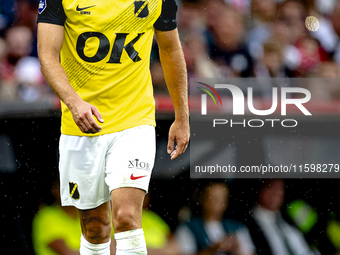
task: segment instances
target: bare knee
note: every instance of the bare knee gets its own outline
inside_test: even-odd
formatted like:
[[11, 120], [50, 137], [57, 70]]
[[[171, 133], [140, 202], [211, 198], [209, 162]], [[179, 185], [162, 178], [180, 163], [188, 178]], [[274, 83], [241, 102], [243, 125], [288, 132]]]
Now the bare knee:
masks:
[[145, 191], [140, 189], [134, 188], [118, 188], [120, 189], [115, 189], [111, 192], [112, 202], [113, 200], [112, 206], [112, 210], [113, 224], [115, 233], [136, 229], [143, 227], [141, 221], [142, 215], [142, 207], [145, 194]]
[[138, 212], [130, 208], [119, 208], [113, 215], [113, 224], [115, 232], [121, 232], [136, 229], [141, 227], [141, 217]]
[[105, 204], [93, 210], [84, 210], [80, 211], [80, 215], [81, 219], [80, 218], [82, 228], [82, 232], [87, 241], [94, 244], [98, 244], [108, 242], [110, 238], [111, 230], [111, 216], [109, 204]]
[[84, 226], [83, 230], [83, 234], [87, 240], [91, 243], [102, 243], [108, 241], [110, 237], [111, 229], [111, 223], [110, 218], [106, 219], [102, 217], [98, 217], [92, 216], [94, 217], [83, 217], [83, 222]]

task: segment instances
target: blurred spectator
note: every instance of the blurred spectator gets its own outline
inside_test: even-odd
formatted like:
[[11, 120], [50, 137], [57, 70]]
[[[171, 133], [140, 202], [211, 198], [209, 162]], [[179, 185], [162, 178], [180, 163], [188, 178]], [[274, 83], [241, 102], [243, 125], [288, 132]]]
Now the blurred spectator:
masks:
[[207, 186], [203, 191], [201, 200], [202, 211], [202, 215], [198, 217], [193, 217], [186, 223], [178, 227], [176, 233], [176, 237], [181, 249], [182, 254], [233, 254], [238, 255], [255, 254], [255, 250], [247, 228], [241, 223], [231, 219], [223, 218], [223, 215], [228, 205], [229, 193], [228, 187], [222, 183], [214, 183]]
[[282, 53], [282, 55], [283, 61], [287, 69], [286, 71], [288, 76], [291, 77], [295, 75], [297, 73], [293, 72], [301, 65], [302, 57], [300, 52], [296, 47], [296, 46], [290, 43], [290, 31], [288, 25], [282, 20], [277, 20], [273, 25], [273, 38], [280, 46]]
[[322, 35], [318, 36], [323, 38], [323, 41], [330, 41], [332, 42], [329, 48], [330, 50], [331, 56], [338, 65], [340, 65], [340, 38], [339, 40], [340, 34], [340, 3], [338, 0], [334, 8], [334, 11], [331, 17], [332, 24], [332, 28], [329, 28], [330, 31], [326, 31], [329, 33], [320, 34]]
[[289, 85], [283, 78], [288, 78], [288, 69], [284, 63], [282, 48], [280, 43], [273, 38], [272, 38], [263, 44], [263, 58], [259, 60], [254, 70], [256, 78], [282, 78], [275, 80], [268, 80], [266, 79], [258, 83], [262, 98], [271, 99], [272, 97], [272, 87], [283, 87]]
[[14, 70], [16, 65], [21, 58], [28, 56], [31, 50], [32, 35], [29, 29], [25, 27], [21, 26], [16, 26], [18, 27], [13, 27], [8, 30], [5, 38], [6, 42], [7, 54], [7, 59], [4, 65], [1, 69], [1, 79], [7, 81], [15, 81], [15, 75]]
[[41, 73], [40, 68], [40, 63], [38, 59], [34, 57], [25, 57], [20, 59], [17, 64], [15, 70], [15, 74], [18, 84], [19, 84], [18, 89], [18, 98], [23, 101], [30, 102], [36, 101], [43, 98], [46, 94], [50, 92], [50, 89], [46, 85], [45, 81]]
[[251, 0], [225, 0], [234, 10], [241, 14], [245, 14], [244, 15], [249, 13], [250, 5]]
[[251, 1], [252, 21], [253, 19], [252, 25], [256, 27], [260, 26], [263, 24], [271, 23], [274, 21], [276, 12], [276, 5], [274, 1], [272, 0], [253, 0]]
[[[245, 28], [241, 16], [237, 13], [226, 7], [222, 7], [219, 11], [220, 15], [216, 15], [213, 19], [209, 21], [209, 31], [206, 33], [210, 57], [220, 65], [229, 67], [231, 77], [248, 77], [253, 76], [253, 61], [250, 55], [247, 47], [244, 42], [245, 32]], [[208, 18], [211, 16], [208, 12]]]
[[207, 50], [207, 46], [202, 36], [190, 34], [187, 40], [183, 45], [183, 50], [185, 57], [189, 79], [193, 77], [196, 78], [219, 78], [224, 76], [223, 70], [223, 66], [221, 67], [214, 62], [210, 59]]
[[15, 6], [15, 0], [0, 0], [0, 35], [3, 36], [5, 30], [14, 22], [15, 18], [15, 14], [14, 10]]
[[278, 19], [284, 22], [287, 26], [289, 30], [289, 42], [294, 45], [297, 40], [299, 39], [307, 36], [307, 30], [305, 26], [305, 20], [307, 16], [307, 12], [306, 8], [302, 2], [298, 0], [286, 0], [286, 1], [282, 3], [278, 10]]
[[32, 38], [32, 44], [31, 42], [32, 47], [29, 55], [32, 56], [37, 57], [37, 22], [38, 8], [39, 0], [17, 0], [17, 8], [15, 25], [18, 26], [23, 26], [29, 28], [33, 37]]
[[301, 54], [301, 63], [298, 69], [298, 71], [301, 75], [302, 76], [309, 73], [314, 71], [314, 70], [321, 61], [323, 57], [323, 51], [319, 44], [319, 43], [316, 39], [308, 37], [304, 37], [306, 38], [302, 38], [297, 41], [296, 45], [299, 50]]
[[274, 40], [270, 40], [263, 44], [263, 57], [260, 61], [259, 66], [258, 64], [255, 70], [256, 76], [257, 77], [261, 77], [282, 78], [286, 76], [285, 71], [285, 67], [283, 61], [282, 50], [279, 43]]
[[284, 200], [284, 196], [285, 188], [283, 180], [273, 179], [264, 181], [260, 188], [258, 195], [258, 205], [253, 208], [252, 214], [252, 218], [247, 224], [258, 255], [264, 254], [267, 255], [271, 254], [280, 255], [304, 255], [313, 254], [303, 236], [298, 229], [287, 223], [281, 216], [280, 209]]
[[9, 28], [6, 34], [6, 51], [1, 51], [1, 42], [0, 45], [0, 52], [6, 52], [0, 55], [0, 78], [1, 82], [0, 97], [1, 100], [14, 100], [18, 99], [31, 102], [41, 98], [50, 91], [46, 85], [45, 81], [40, 71], [40, 64], [37, 58], [28, 56], [31, 51], [32, 43], [32, 33], [27, 27], [19, 26]]
[[226, 10], [228, 10], [228, 4], [227, 6], [224, 0], [208, 0], [210, 1], [205, 1], [201, 2], [202, 15], [203, 14], [204, 15], [206, 24], [208, 29], [213, 32], [215, 32], [213, 30], [217, 27], [219, 18], [220, 17], [224, 15]]
[[24, 26], [28, 28], [33, 32], [35, 32], [37, 27], [37, 22], [38, 8], [39, 0], [17, 0], [17, 8], [16, 17], [17, 15], [16, 25], [20, 26]]
[[261, 49], [262, 44], [272, 36], [272, 23], [274, 22], [276, 11], [276, 4], [271, 0], [253, 0], [251, 3], [252, 18], [248, 21], [249, 32], [246, 35], [251, 56], [254, 58], [262, 58], [262, 47]]
[[31, 49], [31, 45], [32, 37], [31, 33], [28, 28], [22, 27], [11, 27], [7, 32], [5, 40], [6, 42], [6, 54], [0, 64], [0, 79], [2, 82], [2, 87], [0, 97], [3, 100], [15, 100], [17, 96], [17, 86], [18, 86], [15, 74], [15, 67], [18, 62], [20, 58], [24, 57], [28, 55]]
[[201, 33], [204, 29], [205, 25], [204, 20], [200, 14], [201, 11], [200, 8], [199, 0], [183, 0], [178, 11], [178, 29], [180, 38], [182, 42], [186, 42], [187, 38], [187, 36], [193, 33], [198, 34], [196, 33]]

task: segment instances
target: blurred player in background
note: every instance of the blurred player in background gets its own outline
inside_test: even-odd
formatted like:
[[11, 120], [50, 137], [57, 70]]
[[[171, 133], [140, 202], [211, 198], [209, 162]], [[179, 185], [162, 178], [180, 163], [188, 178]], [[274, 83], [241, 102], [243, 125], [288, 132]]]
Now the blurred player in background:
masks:
[[175, 120], [169, 132], [168, 152], [173, 160], [184, 152], [189, 140], [189, 131], [186, 69], [182, 51], [178, 37], [176, 18], [177, 7], [174, 0], [160, 0], [138, 1], [130, 0], [104, 1], [41, 0], [39, 4], [38, 29], [38, 50], [42, 73], [49, 84], [62, 101], [62, 122], [60, 144], [60, 172], [62, 205], [66, 206], [73, 205], [79, 209], [82, 232], [80, 252], [82, 255], [93, 254], [109, 254], [111, 223], [110, 199], [112, 203], [112, 216], [118, 255], [129, 254], [147, 254], [141, 221], [143, 200], [148, 187], [155, 156], [155, 105], [149, 68], [151, 48], [154, 32], [160, 49], [160, 57], [165, 77], [175, 110]]
[[200, 201], [202, 208], [200, 215], [193, 216], [186, 222], [178, 227], [176, 234], [176, 238], [178, 242], [181, 254], [188, 255], [220, 255], [224, 254], [243, 255], [252, 255], [256, 254], [255, 248], [248, 231], [247, 227], [242, 223], [230, 218], [225, 218], [224, 214], [228, 206], [229, 200], [229, 188], [223, 183], [219, 183], [211, 183], [204, 187]]

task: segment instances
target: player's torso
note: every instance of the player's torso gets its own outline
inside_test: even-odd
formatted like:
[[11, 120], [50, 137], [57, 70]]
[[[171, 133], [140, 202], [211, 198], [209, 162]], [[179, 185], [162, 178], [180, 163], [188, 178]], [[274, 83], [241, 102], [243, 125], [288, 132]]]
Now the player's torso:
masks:
[[63, 6], [66, 17], [64, 44], [62, 50], [62, 62], [68, 57], [73, 58], [80, 63], [89, 64], [93, 64], [95, 70], [103, 68], [113, 70], [131, 67], [132, 69], [137, 68], [132, 63], [141, 64], [149, 56], [153, 34], [153, 25], [159, 16], [161, 11], [161, 0], [138, 1], [130, 0], [71, 0], [62, 0]]
[[[61, 0], [66, 17], [64, 28], [64, 41], [61, 53], [61, 63], [67, 74], [71, 85], [84, 100], [96, 106], [106, 116], [116, 115], [117, 119], [114, 125], [118, 125], [122, 122], [131, 118], [140, 111], [145, 111], [145, 118], [150, 118], [154, 105], [149, 67], [150, 55], [154, 31], [153, 25], [161, 13], [162, 1], [158, 0], [137, 1], [133, 0]], [[63, 106], [63, 115], [69, 119], [64, 121], [63, 126], [70, 126], [72, 118], [65, 106]], [[124, 116], [125, 113], [132, 116]]]

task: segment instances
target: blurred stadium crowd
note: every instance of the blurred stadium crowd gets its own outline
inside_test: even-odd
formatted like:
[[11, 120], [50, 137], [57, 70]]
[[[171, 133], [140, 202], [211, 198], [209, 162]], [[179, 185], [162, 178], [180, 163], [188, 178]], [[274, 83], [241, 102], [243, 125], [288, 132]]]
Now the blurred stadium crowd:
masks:
[[[335, 0], [183, 0], [179, 1], [178, 28], [185, 56], [189, 78], [257, 77], [262, 78], [284, 78], [301, 77], [340, 78], [340, 4]], [[243, 223], [224, 216], [228, 206], [229, 189], [224, 183], [210, 184], [193, 194], [193, 207], [182, 207], [178, 214], [178, 226], [171, 232], [169, 226], [158, 216], [146, 210], [143, 216], [143, 224], [150, 254], [233, 254], [237, 255], [264, 254], [288, 255], [327, 254], [340, 254], [340, 220], [335, 217], [330, 219], [326, 216], [326, 223], [318, 224], [318, 213], [306, 202], [302, 200], [293, 201], [288, 208], [282, 209], [285, 191], [284, 181], [279, 180], [261, 182], [258, 188], [255, 206], [243, 219]], [[0, 0], [0, 102], [15, 101], [32, 102], [55, 96], [41, 75], [37, 52], [36, 26], [38, 0]], [[34, 219], [32, 237], [36, 254], [76, 254], [80, 239], [71, 235], [67, 241], [69, 232], [61, 227], [74, 227], [74, 218], [78, 223], [77, 215], [68, 209], [62, 212], [58, 203], [57, 195], [53, 194], [57, 202], [49, 207], [42, 207]], [[168, 94], [155, 42], [152, 50], [151, 71], [155, 93]], [[332, 86], [313, 88], [320, 99], [325, 100], [339, 99], [340, 95], [340, 83]], [[64, 239], [71, 253], [59, 253], [54, 249], [46, 251], [47, 246], [54, 240]], [[315, 16], [321, 24], [317, 31], [311, 32], [306, 28], [305, 21], [308, 16]], [[80, 234], [77, 224], [73, 234]], [[316, 231], [317, 235], [308, 235]], [[54, 223], [49, 227], [45, 224]]]
[[2, 0], [0, 3], [0, 101], [21, 101], [30, 102], [42, 99], [48, 95], [52, 95], [40, 71], [40, 65], [37, 56], [37, 26], [36, 22], [37, 18], [38, 1], [32, 0], [28, 1]]
[[[143, 204], [142, 223], [149, 255], [260, 255], [317, 255], [321, 254], [338, 255], [340, 251], [340, 221], [335, 212], [329, 212], [326, 216], [302, 198], [292, 199], [287, 205], [285, 195], [289, 185], [280, 179], [269, 179], [264, 181], [259, 181], [256, 186], [252, 183], [254, 195], [252, 199], [247, 198], [243, 203], [251, 202], [247, 206], [249, 211], [240, 215], [240, 208], [235, 207], [235, 201], [242, 197], [232, 189], [223, 181], [208, 181], [201, 185], [197, 185], [192, 194], [185, 194], [188, 203], [180, 208], [177, 213], [175, 226], [168, 225], [169, 221], [164, 220], [168, 210], [173, 204], [167, 204], [163, 214], [157, 214], [154, 210], [155, 204], [153, 200], [155, 193], [161, 194], [152, 184]], [[53, 198], [48, 204], [42, 204], [33, 219], [32, 228], [32, 239], [35, 255], [54, 255], [58, 254], [75, 255], [79, 253], [81, 231], [77, 209], [73, 207], [60, 207], [59, 183], [57, 179], [50, 187], [51, 194]], [[111, 254], [115, 254], [115, 243], [113, 238], [111, 249]], [[248, 183], [238, 181], [238, 185]]]
[[[253, 77], [269, 77], [273, 78], [298, 77], [339, 78], [340, 52], [339, 38], [340, 32], [340, 5], [336, 5], [336, 0], [286, 0], [183, 0], [178, 2], [179, 6], [178, 17], [178, 27], [187, 65], [189, 78]], [[15, 100], [32, 102], [53, 95], [41, 75], [37, 58], [36, 35], [36, 26], [38, 0], [0, 0], [0, 101]], [[151, 70], [155, 93], [168, 93], [158, 55], [158, 49], [155, 41], [152, 53]], [[329, 100], [340, 96], [340, 86], [327, 86], [327, 88], [313, 88], [320, 99]], [[317, 31], [311, 32], [306, 28], [305, 21], [308, 16], [315, 16], [319, 21], [320, 26]]]

